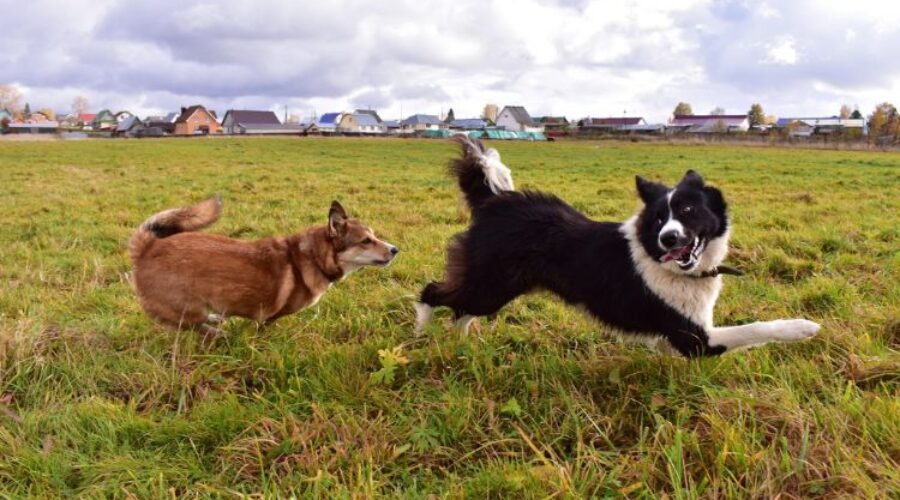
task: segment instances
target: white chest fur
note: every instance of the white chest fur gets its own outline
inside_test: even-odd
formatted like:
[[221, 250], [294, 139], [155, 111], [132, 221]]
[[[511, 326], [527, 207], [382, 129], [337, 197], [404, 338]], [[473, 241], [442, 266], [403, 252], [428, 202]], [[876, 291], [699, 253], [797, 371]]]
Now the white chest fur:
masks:
[[[707, 329], [713, 328], [713, 310], [722, 286], [722, 277], [706, 278], [697, 278], [683, 274], [678, 271], [665, 268], [648, 254], [638, 239], [637, 230], [637, 215], [624, 222], [620, 229], [628, 243], [632, 258], [638, 272], [648, 289], [668, 305], [683, 314], [697, 324]], [[723, 261], [727, 253], [729, 235], [727, 231], [722, 237], [710, 241], [697, 266], [694, 273], [710, 269]]]

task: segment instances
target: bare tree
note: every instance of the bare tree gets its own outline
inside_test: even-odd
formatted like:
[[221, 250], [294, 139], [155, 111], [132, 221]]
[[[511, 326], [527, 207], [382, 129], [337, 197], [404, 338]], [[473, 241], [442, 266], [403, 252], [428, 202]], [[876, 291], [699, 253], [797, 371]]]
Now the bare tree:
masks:
[[846, 119], [850, 118], [852, 111], [849, 105], [845, 104], [843, 104], [840, 109], [839, 116], [842, 119]]
[[83, 96], [79, 95], [74, 98], [71, 106], [73, 114], [77, 116], [87, 113], [89, 106], [89, 102], [87, 98]]
[[18, 88], [10, 84], [0, 84], [0, 109], [7, 109], [10, 111], [18, 111], [22, 99], [22, 95]]
[[723, 115], [726, 113], [725, 109], [720, 106], [718, 106], [711, 110], [709, 114], [712, 115]]

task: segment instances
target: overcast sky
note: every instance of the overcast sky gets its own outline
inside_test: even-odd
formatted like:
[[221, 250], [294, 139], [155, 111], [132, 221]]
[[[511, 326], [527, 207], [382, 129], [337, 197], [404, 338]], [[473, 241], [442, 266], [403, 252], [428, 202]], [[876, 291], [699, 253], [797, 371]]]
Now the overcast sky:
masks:
[[86, 95], [93, 108], [128, 109], [141, 115], [173, 110], [198, 102], [221, 112], [230, 108], [273, 109], [281, 116], [284, 106], [308, 120], [311, 114], [372, 106], [387, 119], [417, 113], [437, 114], [452, 107], [458, 118], [479, 116], [485, 103], [524, 105], [532, 115], [601, 116], [640, 115], [652, 122], [665, 121], [679, 99], [691, 103], [695, 113], [705, 113], [718, 105], [733, 113], [745, 113], [752, 102], [761, 102], [767, 113], [782, 116], [835, 114], [844, 102], [868, 114], [877, 103], [887, 100], [900, 105], [900, 0], [737, 1], [439, 0], [288, 1], [186, 0], [125, 1], [107, 0], [1, 0], [0, 81], [18, 85], [32, 107], [67, 111], [75, 95]]

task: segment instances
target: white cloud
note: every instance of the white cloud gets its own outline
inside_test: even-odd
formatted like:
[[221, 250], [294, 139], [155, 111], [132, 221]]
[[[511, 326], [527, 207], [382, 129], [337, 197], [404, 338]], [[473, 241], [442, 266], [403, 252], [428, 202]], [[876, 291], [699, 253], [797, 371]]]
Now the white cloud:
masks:
[[774, 44], [767, 44], [767, 55], [766, 62], [782, 65], [796, 65], [799, 59], [799, 55], [794, 38], [790, 36], [780, 37]]

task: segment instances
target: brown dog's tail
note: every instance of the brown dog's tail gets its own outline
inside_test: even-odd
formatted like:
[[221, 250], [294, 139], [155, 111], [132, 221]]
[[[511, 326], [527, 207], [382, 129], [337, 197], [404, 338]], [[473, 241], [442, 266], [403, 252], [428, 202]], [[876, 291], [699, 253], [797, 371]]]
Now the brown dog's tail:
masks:
[[190, 206], [165, 210], [154, 215], [144, 221], [129, 241], [129, 249], [132, 259], [135, 260], [143, 254], [153, 240], [167, 237], [181, 232], [194, 231], [207, 227], [217, 221], [221, 212], [221, 200], [218, 195]]

